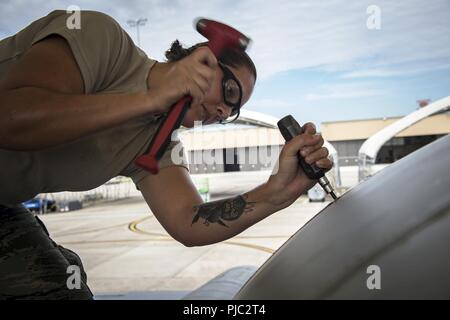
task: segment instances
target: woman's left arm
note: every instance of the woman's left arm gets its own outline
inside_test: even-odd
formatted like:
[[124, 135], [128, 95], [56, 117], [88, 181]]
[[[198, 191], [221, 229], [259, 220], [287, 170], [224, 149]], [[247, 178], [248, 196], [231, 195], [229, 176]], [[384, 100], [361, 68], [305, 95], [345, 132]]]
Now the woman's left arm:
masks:
[[161, 169], [158, 175], [145, 177], [138, 185], [152, 212], [168, 233], [176, 240], [188, 247], [206, 245], [219, 242], [233, 237], [252, 225], [282, 208], [273, 205], [266, 201], [268, 197], [268, 190], [264, 184], [249, 192], [234, 197], [216, 201], [204, 203], [192, 182], [186, 169], [179, 166], [171, 166]]
[[313, 186], [316, 182], [307, 178], [298, 164], [297, 153], [305, 149], [307, 153], [306, 160], [328, 170], [333, 165], [327, 157], [328, 151], [322, 147], [323, 141], [320, 135], [315, 135], [315, 128], [306, 126], [306, 133], [296, 137], [285, 145], [280, 155], [278, 171], [270, 177], [267, 182], [246, 193], [229, 198], [211, 202], [203, 203], [186, 169], [179, 166], [171, 166], [161, 169], [157, 175], [149, 175], [140, 182], [138, 186], [154, 215], [173, 238], [186, 246], [198, 246], [216, 243], [231, 238], [261, 220], [293, 203], [300, 195]]

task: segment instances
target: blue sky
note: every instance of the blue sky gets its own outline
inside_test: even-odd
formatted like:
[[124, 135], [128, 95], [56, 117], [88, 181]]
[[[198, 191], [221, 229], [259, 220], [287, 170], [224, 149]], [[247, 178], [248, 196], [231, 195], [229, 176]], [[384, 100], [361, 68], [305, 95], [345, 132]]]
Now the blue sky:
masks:
[[[164, 51], [176, 37], [187, 46], [205, 40], [193, 28], [193, 20], [200, 16], [222, 21], [233, 26], [251, 37], [253, 41], [248, 53], [255, 61], [259, 74], [259, 78], [252, 98], [245, 108], [266, 113], [279, 117], [292, 113], [300, 122], [311, 121], [317, 124], [328, 121], [388, 117], [408, 114], [417, 108], [416, 100], [426, 98], [434, 101], [450, 95], [450, 0], [423, 1], [413, 0], [394, 1], [336, 0], [314, 1], [288, 0], [196, 1], [192, 0], [128, 1], [111, 0], [107, 1], [0, 0], [0, 38], [10, 36], [36, 19], [55, 9], [65, 9], [70, 5], [78, 5], [81, 9], [102, 11], [114, 17], [135, 40], [135, 30], [129, 28], [126, 23], [127, 19], [148, 18], [147, 25], [141, 28], [141, 47], [152, 57], [162, 61]], [[366, 23], [374, 14], [366, 11], [369, 5], [376, 5], [380, 14], [380, 28], [369, 30]]]

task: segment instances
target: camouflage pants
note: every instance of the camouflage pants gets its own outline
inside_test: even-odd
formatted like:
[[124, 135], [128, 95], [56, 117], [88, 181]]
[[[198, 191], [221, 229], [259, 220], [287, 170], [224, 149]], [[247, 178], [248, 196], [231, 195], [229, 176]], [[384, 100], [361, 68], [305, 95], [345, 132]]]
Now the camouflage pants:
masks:
[[[43, 223], [29, 211], [20, 205], [12, 208], [0, 206], [0, 299], [93, 299], [91, 292], [86, 284], [86, 276], [80, 258], [74, 252], [56, 244], [49, 236], [48, 232]], [[78, 265], [81, 275], [81, 284], [79, 289], [69, 289], [67, 284], [68, 278], [72, 275], [67, 271], [70, 265]]]

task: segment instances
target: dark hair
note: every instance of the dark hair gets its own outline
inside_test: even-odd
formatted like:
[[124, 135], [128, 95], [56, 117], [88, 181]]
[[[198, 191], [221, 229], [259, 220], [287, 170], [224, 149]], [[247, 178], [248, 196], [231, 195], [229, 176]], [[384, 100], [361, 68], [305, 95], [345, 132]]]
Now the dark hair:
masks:
[[[242, 50], [232, 49], [227, 49], [219, 56], [218, 60], [222, 63], [233, 67], [244, 66], [248, 68], [253, 74], [256, 82], [257, 75], [256, 68], [253, 62], [246, 52]], [[206, 46], [209, 42], [202, 42], [188, 48], [183, 48], [178, 40], [175, 40], [172, 44], [169, 50], [165, 51], [165, 56], [169, 62], [176, 61], [181, 59], [189, 55], [196, 49], [202, 46]]]

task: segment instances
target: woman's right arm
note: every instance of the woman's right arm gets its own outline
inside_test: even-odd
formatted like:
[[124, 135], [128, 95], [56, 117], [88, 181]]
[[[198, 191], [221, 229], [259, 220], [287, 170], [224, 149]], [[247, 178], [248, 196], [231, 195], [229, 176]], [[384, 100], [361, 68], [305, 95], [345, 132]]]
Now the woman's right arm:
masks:
[[[145, 92], [118, 94], [99, 94], [85, 95], [82, 77], [71, 50], [65, 39], [58, 36], [51, 36], [37, 43], [18, 61], [11, 68], [7, 74], [0, 82], [0, 148], [14, 150], [31, 151], [59, 145], [121, 124], [131, 119], [145, 114], [160, 113], [169, 108], [172, 100], [176, 101], [180, 97], [189, 92], [195, 92], [186, 85], [174, 93], [175, 88], [168, 83], [170, 79], [158, 89]], [[188, 69], [177, 67], [175, 77]], [[170, 92], [164, 92], [170, 87]]]
[[14, 64], [0, 83], [0, 148], [14, 150], [35, 150], [58, 145], [122, 123], [134, 117], [151, 112], [153, 100], [147, 92], [131, 94], [85, 95], [82, 77], [69, 46], [63, 38], [56, 36], [52, 36], [35, 44], [21, 59]]

